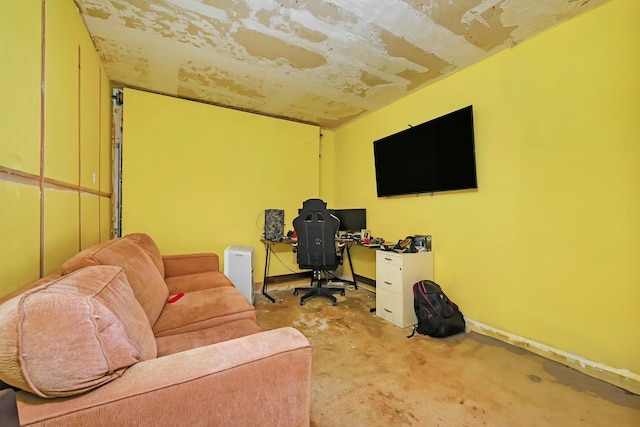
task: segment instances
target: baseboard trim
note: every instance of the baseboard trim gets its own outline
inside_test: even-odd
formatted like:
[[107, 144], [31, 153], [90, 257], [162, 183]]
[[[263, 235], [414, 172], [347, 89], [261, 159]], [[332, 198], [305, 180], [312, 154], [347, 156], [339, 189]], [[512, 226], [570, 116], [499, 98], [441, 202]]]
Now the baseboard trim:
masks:
[[599, 379], [626, 390], [635, 394], [640, 394], [640, 375], [634, 373], [625, 369], [619, 369], [583, 358], [577, 355], [560, 350], [501, 330], [465, 317], [468, 329], [530, 351], [538, 355], [565, 365], [575, 369], [582, 373]]
[[[269, 286], [292, 281], [306, 279], [311, 279], [311, 271], [301, 272], [281, 275], [273, 276], [269, 276], [268, 281]], [[264, 282], [255, 282], [255, 289], [260, 290]]]
[[362, 276], [355, 274], [356, 281], [359, 283], [362, 283], [371, 286], [375, 288], [376, 284], [376, 281], [372, 279]]

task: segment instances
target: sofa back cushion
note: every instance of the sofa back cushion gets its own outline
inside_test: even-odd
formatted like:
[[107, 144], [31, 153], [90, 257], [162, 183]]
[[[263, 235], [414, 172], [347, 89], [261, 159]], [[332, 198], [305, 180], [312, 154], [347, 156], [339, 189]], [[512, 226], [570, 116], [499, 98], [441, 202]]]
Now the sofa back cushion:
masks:
[[149, 324], [153, 327], [163, 309], [169, 295], [169, 291], [164, 280], [153, 261], [134, 239], [119, 238], [89, 248], [77, 254], [65, 262], [62, 267], [62, 274], [65, 275], [84, 267], [94, 265], [111, 265], [123, 267], [134, 294], [147, 316]]
[[121, 376], [127, 367], [144, 360], [155, 358], [157, 354], [155, 339], [145, 314], [133, 293], [122, 268], [113, 266], [95, 266], [81, 269], [57, 280], [32, 289], [0, 305], [0, 381], [44, 397], [69, 396], [85, 392]]
[[149, 256], [158, 270], [160, 274], [164, 279], [165, 275], [165, 271], [163, 259], [159, 249], [152, 238], [148, 234], [142, 233], [132, 233], [123, 237], [126, 239], [130, 239], [138, 243], [138, 244]]

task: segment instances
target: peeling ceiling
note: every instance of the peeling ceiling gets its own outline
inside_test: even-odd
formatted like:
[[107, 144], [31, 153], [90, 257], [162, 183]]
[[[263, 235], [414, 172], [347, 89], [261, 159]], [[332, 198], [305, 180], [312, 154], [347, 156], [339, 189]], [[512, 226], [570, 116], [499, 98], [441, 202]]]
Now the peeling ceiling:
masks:
[[609, 0], [247, 0], [75, 0], [112, 84], [318, 125], [328, 129], [334, 129], [362, 115], [380, 108], [452, 73], [506, 48], [512, 47], [533, 35], [605, 3]]

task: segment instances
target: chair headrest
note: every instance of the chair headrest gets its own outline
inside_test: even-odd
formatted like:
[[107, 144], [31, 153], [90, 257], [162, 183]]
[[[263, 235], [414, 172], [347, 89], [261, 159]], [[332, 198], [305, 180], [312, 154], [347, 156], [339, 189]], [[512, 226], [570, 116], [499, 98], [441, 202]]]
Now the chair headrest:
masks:
[[309, 210], [326, 210], [327, 203], [320, 199], [315, 198], [317, 199], [309, 199], [304, 202], [303, 203], [302, 211]]

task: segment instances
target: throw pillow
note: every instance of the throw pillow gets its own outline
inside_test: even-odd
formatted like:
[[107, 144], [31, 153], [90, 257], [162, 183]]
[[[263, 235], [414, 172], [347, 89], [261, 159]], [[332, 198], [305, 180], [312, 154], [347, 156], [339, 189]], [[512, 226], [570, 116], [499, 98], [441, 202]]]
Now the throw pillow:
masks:
[[127, 367], [139, 362], [156, 357], [157, 349], [151, 328], [143, 309], [135, 298], [122, 268], [113, 266], [90, 266], [51, 282], [34, 288], [2, 304], [0, 310], [0, 380], [43, 397], [69, 396], [85, 392], [122, 376]]

